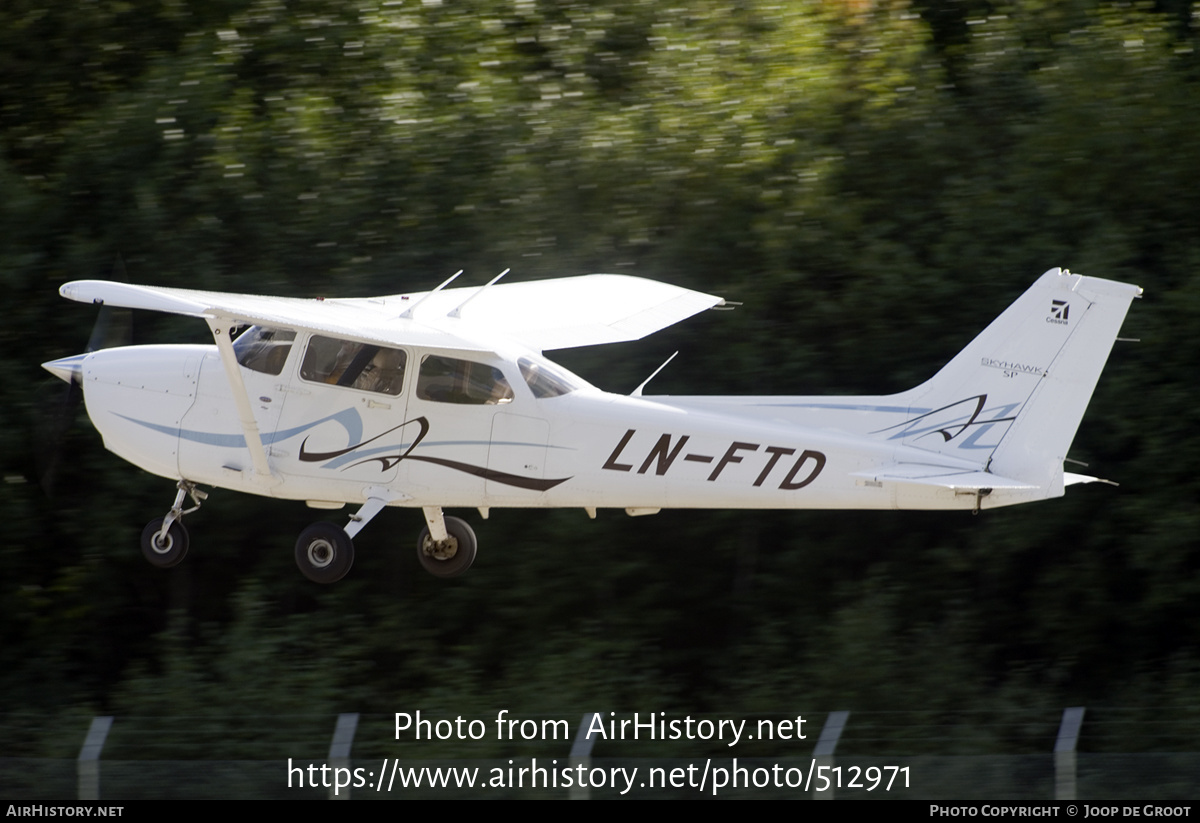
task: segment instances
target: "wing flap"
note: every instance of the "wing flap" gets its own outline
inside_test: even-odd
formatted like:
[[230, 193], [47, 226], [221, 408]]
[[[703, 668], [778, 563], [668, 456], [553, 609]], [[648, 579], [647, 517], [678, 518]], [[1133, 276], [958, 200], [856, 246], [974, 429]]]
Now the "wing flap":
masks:
[[[450, 288], [436, 294], [411, 294], [412, 301], [423, 300], [413, 315], [424, 323], [452, 330], [454, 322], [512, 338], [533, 349], [541, 351], [636, 340], [725, 302], [722, 298], [660, 282], [625, 275], [595, 274], [574, 277], [495, 285], [484, 288]], [[461, 307], [458, 319], [449, 315]], [[401, 296], [381, 298], [391, 302]]]

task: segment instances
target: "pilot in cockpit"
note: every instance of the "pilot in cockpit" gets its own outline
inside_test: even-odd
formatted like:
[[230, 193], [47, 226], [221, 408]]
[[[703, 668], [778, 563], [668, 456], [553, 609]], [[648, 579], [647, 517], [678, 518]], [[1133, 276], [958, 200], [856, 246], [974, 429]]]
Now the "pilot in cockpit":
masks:
[[380, 348], [352, 384], [354, 388], [393, 395], [399, 395], [403, 379], [404, 355], [402, 351], [388, 348]]

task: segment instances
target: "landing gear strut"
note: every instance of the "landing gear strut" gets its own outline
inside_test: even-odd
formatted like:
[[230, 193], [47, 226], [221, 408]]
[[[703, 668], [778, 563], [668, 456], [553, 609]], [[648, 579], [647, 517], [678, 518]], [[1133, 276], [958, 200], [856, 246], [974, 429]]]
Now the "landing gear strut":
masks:
[[[141, 546], [144, 557], [153, 565], [160, 568], [170, 568], [181, 562], [187, 554], [189, 543], [188, 533], [182, 523], [183, 515], [197, 511], [208, 494], [198, 489], [195, 484], [181, 479], [177, 484], [177, 493], [173, 506], [165, 517], [152, 520], [147, 524], [141, 536]], [[190, 497], [195, 505], [187, 509], [182, 509], [185, 497]]]
[[367, 500], [354, 515], [350, 516], [350, 522], [343, 528], [328, 522], [314, 523], [302, 532], [296, 544], [295, 555], [296, 562], [302, 574], [313, 582], [324, 584], [334, 583], [341, 579], [349, 572], [354, 560], [354, 551], [353, 537], [390, 502], [405, 497], [384, 487], [372, 487], [367, 490]]

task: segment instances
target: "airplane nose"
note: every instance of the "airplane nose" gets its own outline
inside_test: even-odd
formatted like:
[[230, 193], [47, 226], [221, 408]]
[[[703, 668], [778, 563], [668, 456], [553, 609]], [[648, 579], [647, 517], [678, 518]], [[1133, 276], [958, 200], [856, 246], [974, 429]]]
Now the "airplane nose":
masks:
[[82, 363], [87, 354], [76, 355], [42, 363], [43, 368], [68, 383], [82, 383]]

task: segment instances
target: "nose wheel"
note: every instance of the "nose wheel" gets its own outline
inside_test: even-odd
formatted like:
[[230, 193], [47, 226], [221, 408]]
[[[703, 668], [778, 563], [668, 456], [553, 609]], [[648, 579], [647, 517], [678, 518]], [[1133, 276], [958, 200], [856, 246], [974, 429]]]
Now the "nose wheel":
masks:
[[[207, 494], [197, 488], [195, 484], [181, 479], [177, 484], [177, 494], [172, 507], [165, 517], [154, 519], [147, 524], [141, 535], [141, 546], [144, 557], [153, 565], [159, 568], [170, 568], [180, 563], [186, 556], [189, 545], [189, 536], [181, 521], [183, 516], [199, 509]], [[187, 509], [183, 509], [184, 498], [189, 496], [195, 505]]]
[[166, 524], [165, 518], [156, 518], [148, 523], [141, 536], [141, 546], [144, 557], [153, 565], [159, 568], [170, 568], [181, 562], [186, 556], [189, 545], [189, 536], [183, 524], [178, 520]]

